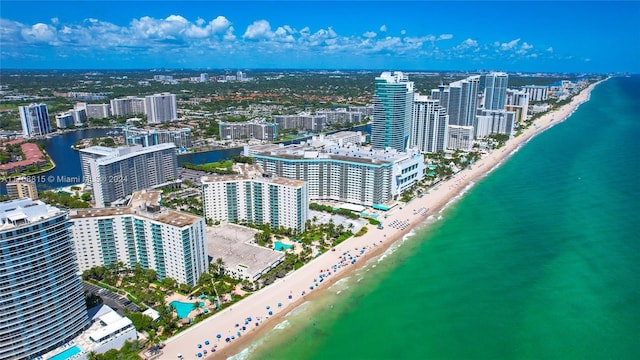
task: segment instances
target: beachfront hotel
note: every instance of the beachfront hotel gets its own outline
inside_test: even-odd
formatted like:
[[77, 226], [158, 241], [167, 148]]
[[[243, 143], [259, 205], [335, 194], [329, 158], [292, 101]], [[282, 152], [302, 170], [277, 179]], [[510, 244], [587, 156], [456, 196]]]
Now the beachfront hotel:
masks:
[[234, 223], [248, 223], [257, 225], [268, 224], [274, 229], [279, 227], [293, 229], [298, 233], [304, 232], [306, 222], [309, 216], [309, 192], [307, 183], [304, 181], [285, 178], [264, 173], [260, 166], [237, 166], [241, 174], [206, 177], [201, 178], [205, 218], [214, 222], [219, 221]]
[[437, 89], [431, 90], [431, 98], [440, 100], [440, 105], [446, 108], [449, 116], [449, 125], [468, 126], [473, 126], [478, 106], [478, 91], [480, 79], [480, 75], [475, 75], [459, 81], [454, 82], [448, 85], [442, 85]]
[[20, 106], [19, 109], [23, 133], [24, 137], [34, 137], [43, 136], [53, 131], [52, 130], [47, 105], [45, 104], [34, 104], [36, 103], [25, 106]]
[[506, 94], [508, 83], [508, 74], [503, 72], [491, 72], [486, 75], [485, 80], [484, 103], [484, 109], [489, 110], [503, 110], [506, 102]]
[[448, 116], [446, 113], [446, 109], [440, 106], [439, 101], [423, 95], [416, 93], [414, 99], [412, 128], [410, 140], [410, 146], [417, 148], [420, 152], [427, 153], [434, 153], [446, 150], [448, 137]]
[[374, 87], [373, 106], [373, 120], [371, 128], [371, 142], [373, 149], [380, 150], [391, 148], [399, 152], [403, 152], [408, 148], [411, 131], [412, 112], [414, 97], [414, 83], [409, 81], [407, 76], [400, 72], [383, 72], [380, 76], [375, 78]]
[[87, 186], [91, 187], [93, 198], [97, 207], [102, 207], [131, 194], [135, 191], [145, 189], [177, 179], [177, 158], [174, 143], [164, 143], [147, 147], [137, 146], [112, 148], [96, 146], [80, 150], [80, 156], [84, 180]]
[[[257, 164], [261, 165], [265, 173], [287, 178], [305, 181], [309, 188], [309, 199], [314, 200], [330, 200], [366, 206], [382, 205], [393, 200], [394, 196], [400, 194], [422, 179], [425, 167], [423, 157], [418, 151], [399, 152], [392, 148], [384, 150], [375, 150], [370, 147], [361, 147], [362, 139], [353, 132], [342, 132], [332, 135], [314, 137], [310, 140], [296, 144], [284, 145], [276, 144], [245, 146], [244, 155], [253, 157]], [[343, 134], [353, 134], [353, 136], [344, 136]]]
[[82, 331], [88, 325], [84, 294], [79, 276], [69, 228], [68, 213], [39, 201], [23, 198], [16, 200], [0, 202], [0, 319], [0, 359], [33, 359], [69, 341]]
[[448, 148], [456, 150], [457, 149], [466, 151], [470, 151], [472, 149], [474, 138], [474, 126], [468, 126], [448, 125], [448, 136], [449, 134], [448, 143]]
[[161, 207], [161, 191], [141, 191], [134, 193], [127, 206], [121, 207], [94, 209], [75, 209], [70, 212], [71, 229], [73, 236], [73, 242], [80, 272], [96, 266], [104, 266], [121, 262], [129, 268], [134, 268], [136, 264], [140, 264], [142, 268], [155, 270], [160, 280], [169, 277], [191, 286], [196, 284], [201, 274], [208, 269], [208, 261], [205, 248], [204, 221], [201, 217], [168, 209]]
[[482, 138], [492, 134], [502, 134], [511, 136], [514, 132], [515, 116], [517, 113], [503, 110], [479, 110], [474, 127], [474, 138]]

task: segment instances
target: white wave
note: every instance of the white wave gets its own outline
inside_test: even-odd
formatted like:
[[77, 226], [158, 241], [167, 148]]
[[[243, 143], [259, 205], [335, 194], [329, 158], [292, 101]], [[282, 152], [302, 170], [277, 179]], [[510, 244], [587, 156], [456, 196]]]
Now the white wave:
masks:
[[227, 360], [244, 360], [248, 359], [249, 356], [252, 349], [255, 349], [256, 346], [255, 345], [251, 345], [250, 347], [244, 349], [240, 352], [239, 353], [228, 357]]
[[[457, 201], [470, 189], [475, 185], [475, 182], [471, 181], [457, 194], [453, 197], [440, 209], [439, 214], [441, 214], [451, 205]], [[439, 216], [438, 219], [439, 220], [443, 217]], [[489, 172], [491, 171], [490, 169]]]
[[287, 320], [285, 320], [281, 322], [274, 327], [274, 330], [280, 330], [285, 329], [290, 326], [290, 322]]
[[301, 304], [297, 307], [295, 308], [285, 315], [286, 316], [296, 316], [302, 313], [307, 310], [307, 309], [311, 304], [311, 302], [309, 301], [305, 301], [305, 302]]

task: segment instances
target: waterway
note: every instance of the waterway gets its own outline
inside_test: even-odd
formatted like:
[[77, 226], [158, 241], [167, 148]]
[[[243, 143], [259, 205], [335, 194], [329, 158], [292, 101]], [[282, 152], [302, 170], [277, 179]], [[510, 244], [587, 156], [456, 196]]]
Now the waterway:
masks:
[[[107, 136], [109, 131], [122, 129], [100, 128], [94, 128], [90, 129], [81, 129], [67, 132], [53, 136], [43, 141], [45, 149], [56, 165], [55, 169], [39, 174], [33, 178], [37, 180], [37, 186], [39, 190], [46, 190], [74, 185], [82, 182], [82, 173], [80, 161], [79, 152], [71, 148], [72, 145], [83, 139]], [[186, 162], [190, 163], [199, 164], [207, 163], [230, 159], [234, 155], [240, 155], [243, 150], [242, 146], [237, 148], [219, 149], [202, 152], [178, 154], [178, 163], [179, 166]], [[349, 129], [355, 131], [359, 131], [370, 132], [370, 125], [360, 125]], [[6, 184], [0, 181], [0, 194], [6, 195]], [[299, 142], [308, 138], [293, 140], [282, 142], [286, 145]]]

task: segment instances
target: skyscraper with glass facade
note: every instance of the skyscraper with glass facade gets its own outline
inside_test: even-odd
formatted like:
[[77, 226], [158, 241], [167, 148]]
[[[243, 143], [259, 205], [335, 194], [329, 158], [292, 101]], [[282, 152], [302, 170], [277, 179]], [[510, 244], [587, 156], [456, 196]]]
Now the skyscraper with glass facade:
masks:
[[40, 201], [25, 198], [0, 203], [0, 359], [34, 359], [71, 340], [87, 326], [88, 321], [84, 296], [72, 243], [67, 212], [45, 204]]
[[449, 116], [449, 124], [461, 126], [473, 126], [478, 106], [478, 92], [480, 77], [476, 75], [452, 83], [447, 86], [443, 85], [436, 89], [432, 90], [431, 97], [440, 101], [441, 106], [445, 107]]
[[446, 150], [448, 137], [448, 117], [444, 108], [440, 106], [439, 100], [431, 99], [427, 96], [420, 95], [416, 93], [413, 108], [413, 117], [411, 137], [411, 147], [417, 148], [420, 152], [427, 153], [433, 153]]
[[44, 136], [52, 131], [47, 106], [46, 104], [31, 104], [28, 106], [20, 106], [19, 109], [23, 133], [25, 137], [29, 137]]
[[484, 109], [489, 110], [500, 110], [504, 109], [506, 99], [506, 95], [508, 83], [508, 74], [501, 72], [492, 72], [487, 74], [485, 80], [484, 105]]
[[393, 148], [400, 152], [404, 152], [408, 148], [411, 129], [413, 103], [414, 93], [414, 86], [413, 82], [408, 81], [408, 77], [401, 72], [383, 72], [380, 76], [375, 78], [375, 85], [373, 101], [374, 105], [371, 139], [372, 148], [382, 150], [388, 148]]

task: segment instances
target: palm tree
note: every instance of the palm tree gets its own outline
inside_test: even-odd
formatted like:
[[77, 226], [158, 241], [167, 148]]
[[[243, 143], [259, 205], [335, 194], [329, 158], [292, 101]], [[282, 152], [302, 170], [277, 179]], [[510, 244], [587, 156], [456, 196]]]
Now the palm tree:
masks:
[[217, 258], [215, 262], [215, 264], [217, 268], [218, 273], [221, 277], [224, 273], [224, 266], [225, 264], [222, 258]]

